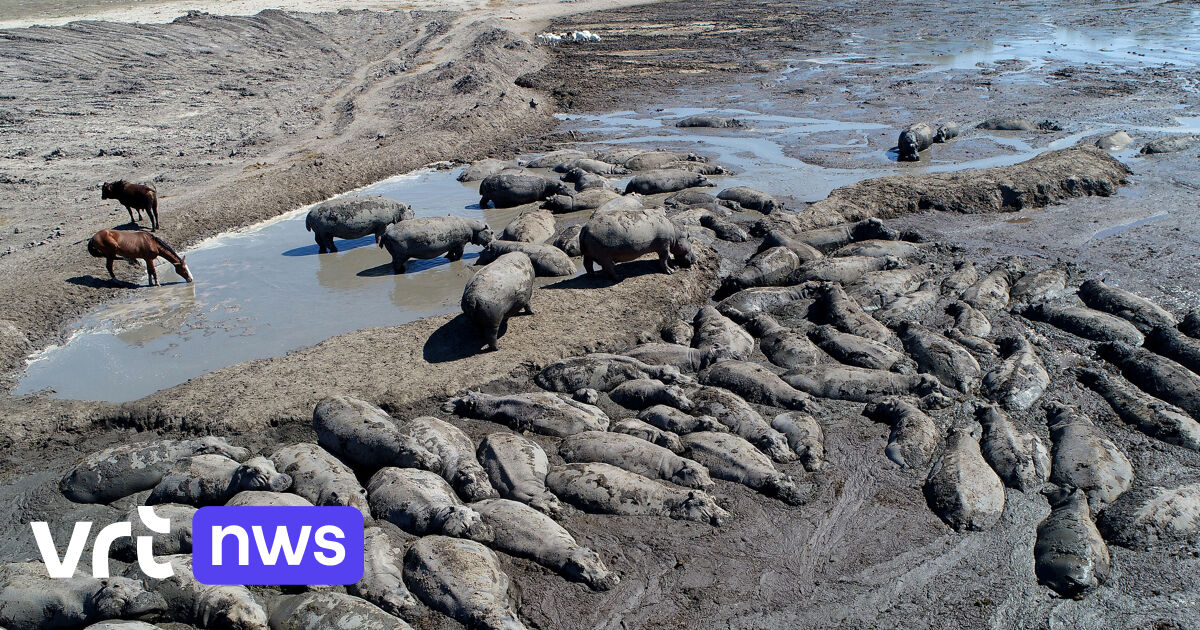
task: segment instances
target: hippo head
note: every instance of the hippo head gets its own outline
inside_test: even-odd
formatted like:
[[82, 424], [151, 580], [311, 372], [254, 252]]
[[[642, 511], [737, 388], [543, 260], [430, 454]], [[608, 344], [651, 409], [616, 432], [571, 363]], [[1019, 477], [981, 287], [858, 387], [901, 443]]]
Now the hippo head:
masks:
[[566, 195], [570, 196], [574, 192], [573, 188], [562, 181], [552, 181], [548, 183], [546, 196], [559, 195]]
[[573, 393], [572, 398], [577, 401], [585, 404], [596, 405], [600, 397], [599, 391], [589, 388], [583, 388]]
[[606, 568], [600, 556], [594, 551], [585, 547], [579, 547], [571, 552], [564, 567], [564, 573], [570, 578], [588, 585], [592, 589], [596, 591], [606, 591], [616, 586], [620, 580], [618, 575]]
[[491, 485], [487, 473], [477, 468], [476, 470], [459, 470], [455, 476], [453, 485], [460, 495], [471, 501], [475, 501], [497, 496], [495, 490]]
[[721, 526], [730, 514], [719, 506], [712, 497], [703, 492], [691, 491], [681, 507], [684, 516], [690, 520], [707, 521], [714, 526]]
[[199, 626], [204, 627], [216, 627], [229, 628], [233, 630], [265, 630], [269, 628], [267, 615], [263, 608], [252, 600], [246, 600], [238, 593], [234, 591], [221, 591], [214, 599], [209, 601], [209, 606], [202, 608]]
[[919, 141], [911, 130], [906, 129], [900, 134], [898, 142], [898, 156], [900, 160], [907, 161], [919, 161]]
[[474, 410], [476, 406], [476, 399], [478, 392], [468, 391], [465, 395], [452, 398], [441, 406], [442, 412], [456, 414], [462, 416], [469, 416]]
[[689, 241], [685, 238], [679, 238], [671, 247], [671, 253], [677, 265], [681, 267], [690, 267], [698, 261], [697, 257], [691, 247]]
[[441, 528], [444, 535], [472, 540], [478, 542], [487, 543], [494, 541], [494, 531], [492, 527], [483, 521], [482, 516], [476, 511], [465, 506], [453, 506], [450, 510]]
[[685, 487], [693, 488], [706, 489], [711, 488], [714, 484], [706, 469], [697, 463], [691, 462], [687, 462], [684, 466], [673, 475], [672, 481]]
[[482, 246], [486, 246], [494, 240], [494, 235], [489, 226], [485, 225], [480, 229], [474, 230], [471, 238], [471, 242], [476, 245]]
[[197, 439], [200, 445], [197, 454], [218, 454], [240, 462], [247, 460], [251, 455], [251, 451], [245, 448], [233, 446], [227, 443], [223, 438], [208, 436]]
[[237, 469], [234, 474], [234, 485], [242, 490], [260, 490], [278, 492], [286, 491], [292, 484], [292, 479], [290, 475], [277, 472], [272, 462], [263, 456], [256, 456], [248, 460]]
[[162, 595], [147, 591], [140, 580], [122, 577], [112, 577], [101, 580], [101, 588], [93, 595], [92, 604], [96, 611], [96, 618], [129, 618], [166, 610], [167, 604]]
[[782, 463], [790, 462], [796, 460], [796, 454], [788, 445], [785, 437], [780, 434], [776, 433], [766, 436], [758, 445], [761, 450], [773, 460]]
[[688, 412], [694, 408], [694, 404], [687, 396], [684, 390], [680, 387], [676, 385], [670, 385], [665, 388], [666, 393], [672, 400], [672, 405], [681, 411]]
[[797, 485], [792, 477], [786, 475], [780, 474], [768, 481], [767, 486], [767, 490], [770, 495], [780, 500], [789, 505], [802, 505], [808, 501], [808, 493]]

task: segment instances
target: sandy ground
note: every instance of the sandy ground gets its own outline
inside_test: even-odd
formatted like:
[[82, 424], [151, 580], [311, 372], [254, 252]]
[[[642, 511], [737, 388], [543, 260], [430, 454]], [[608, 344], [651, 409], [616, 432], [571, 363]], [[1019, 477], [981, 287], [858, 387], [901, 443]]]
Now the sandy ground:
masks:
[[[1097, 124], [1136, 128], [1138, 141], [1156, 136], [1197, 105], [1194, 69], [1177, 64], [1115, 70], [1105, 64], [1051, 59], [1017, 83], [1009, 71], [1026, 61], [1001, 59], [926, 75], [930, 62], [872, 63], [872, 57], [897, 59], [896, 41], [988, 41], [997, 35], [1039, 32], [1050, 9], [1018, 6], [998, 18], [991, 5], [966, 3], [951, 12], [935, 2], [809, 4], [688, 2], [656, 4], [558, 18], [553, 30], [589, 29], [607, 36], [596, 48], [547, 51], [518, 42], [529, 27], [435, 13], [304, 16], [270, 13], [252, 18], [191, 17], [165, 26], [88, 25], [4, 33], [14, 45], [0, 47], [0, 68], [12, 78], [0, 93], [14, 95], [0, 131], [15, 142], [0, 164], [4, 232], [0, 237], [0, 294], [15, 330], [39, 345], [55, 337], [66, 318], [118, 291], [92, 280], [96, 265], [74, 242], [121, 217], [94, 190], [110, 173], [131, 171], [172, 191], [163, 203], [164, 236], [185, 243], [435, 159], [466, 159], [547, 145], [553, 124], [549, 112], [749, 105], [759, 111], [886, 123], [893, 129], [848, 140], [833, 133], [788, 146], [789, 155], [823, 165], [899, 167], [878, 157], [894, 142], [895, 129], [917, 118], [971, 120], [1010, 114], [1062, 122], [1064, 134], [1024, 138], [1036, 146]], [[1055, 598], [1033, 578], [1033, 530], [1049, 510], [1041, 496], [1009, 491], [1003, 521], [987, 533], [954, 534], [925, 506], [919, 474], [900, 470], [881, 455], [888, 428], [861, 418], [861, 405], [829, 403], [825, 424], [829, 468], [808, 478], [816, 490], [809, 504], [795, 509], [723, 482], [718, 493], [736, 519], [723, 529], [645, 518], [570, 517], [564, 524], [623, 576], [620, 588], [597, 595], [524, 561], [503, 561], [522, 589], [518, 611], [532, 628], [790, 627], [855, 628], [1197, 628], [1200, 561], [1194, 544], [1135, 552], [1115, 546], [1112, 582], [1081, 602]], [[446, 393], [466, 386], [505, 392], [529, 388], [531, 370], [554, 358], [591, 349], [619, 349], [676, 314], [687, 315], [713, 286], [710, 264], [671, 278], [643, 274], [619, 284], [541, 293], [540, 316], [514, 319], [502, 353], [474, 357], [460, 344], [430, 344], [433, 339], [460, 340], [461, 318], [437, 318], [394, 329], [359, 331], [283, 357], [233, 366], [131, 404], [116, 406], [7, 397], [0, 406], [9, 419], [7, 469], [7, 559], [29, 552], [24, 521], [35, 515], [85, 513], [53, 496], [56, 473], [76, 458], [81, 441], [98, 448], [149, 429], [165, 435], [222, 430], [262, 449], [311, 436], [305, 413], [315, 399], [334, 389], [370, 398], [400, 416], [434, 412]], [[893, 220], [941, 241], [937, 262], [1019, 255], [1032, 264], [1068, 263], [1083, 277], [1101, 277], [1155, 299], [1177, 313], [1197, 307], [1195, 148], [1176, 155], [1126, 159], [1134, 173], [1117, 197], [1076, 199], [1033, 212], [970, 215], [926, 213]], [[1197, 454], [1163, 445], [1118, 422], [1101, 400], [1080, 388], [1064, 369], [1092, 357], [1088, 345], [1035, 325], [1053, 384], [1047, 397], [1081, 406], [1133, 460], [1139, 484], [1196, 482]], [[1060, 24], [1153, 32], [1178, 24], [1187, 11], [1177, 3], [1135, 3], [1110, 12], [1106, 3], [1054, 6]], [[125, 86], [129, 71], [63, 69], [64, 47], [101, 68], [136, 62], [137, 77], [162, 76], [176, 93], [152, 104], [132, 95], [157, 90], [158, 82]], [[969, 139], [934, 149], [953, 159], [999, 154], [1009, 149]], [[302, 59], [279, 54], [296, 40], [332, 52]], [[1169, 217], [1101, 238], [1099, 231], [1163, 212]], [[116, 53], [100, 44], [115, 31], [131, 38], [130, 52]], [[947, 427], [971, 414], [963, 403], [935, 415]], [[340, 38], [365, 26], [381, 31], [377, 39]], [[346, 365], [345, 358], [374, 349], [370, 364]], [[214, 54], [172, 55], [175, 45], [189, 51], [212, 45]], [[1024, 425], [1045, 428], [1037, 411], [1018, 417]], [[465, 422], [474, 439], [491, 430], [487, 423]], [[850, 53], [868, 61], [824, 63]], [[776, 80], [794, 66], [801, 80]], [[1001, 330], [1021, 323], [1001, 313]], [[51, 90], [38, 77], [63, 76]], [[250, 44], [237, 33], [263, 33]], [[75, 199], [70, 209], [46, 200]], [[456, 627], [431, 618], [427, 627]], [[168, 121], [194, 119], [190, 129]]]

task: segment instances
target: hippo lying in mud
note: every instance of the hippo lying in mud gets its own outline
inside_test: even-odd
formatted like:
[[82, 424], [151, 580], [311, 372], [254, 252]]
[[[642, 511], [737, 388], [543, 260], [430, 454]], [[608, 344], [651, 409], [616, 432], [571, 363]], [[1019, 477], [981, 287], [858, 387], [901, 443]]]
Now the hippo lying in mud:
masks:
[[542, 200], [554, 195], [570, 195], [572, 191], [568, 185], [560, 181], [551, 180], [535, 174], [515, 172], [501, 172], [487, 177], [482, 180], [479, 188], [481, 208], [488, 208], [489, 201], [499, 208], [517, 206]]
[[537, 277], [549, 277], [573, 275], [576, 271], [575, 265], [568, 254], [556, 246], [503, 240], [494, 240], [482, 251], [476, 261], [476, 266], [485, 266], [493, 262], [503, 255], [515, 251], [523, 252], [529, 256]]
[[337, 252], [333, 238], [354, 239], [373, 234], [378, 245], [388, 226], [404, 220], [413, 219], [414, 215], [409, 206], [403, 203], [380, 196], [371, 196], [333, 200], [322, 203], [311, 209], [306, 218], [306, 229], [314, 234], [320, 253]]
[[701, 174], [679, 169], [661, 169], [641, 173], [632, 178], [626, 187], [625, 194], [633, 192], [645, 195], [673, 192], [694, 187], [711, 187], [716, 185]]
[[735, 118], [728, 118], [712, 115], [696, 115], [687, 117], [676, 122], [675, 126], [678, 128], [691, 128], [695, 127], [714, 128], [731, 128], [744, 127], [745, 125], [742, 121]]
[[485, 246], [492, 241], [493, 235], [486, 223], [472, 219], [449, 216], [412, 219], [388, 227], [379, 243], [379, 248], [385, 248], [392, 256], [394, 273], [405, 273], [407, 260], [411, 258], [432, 259], [444, 254], [448, 260], [456, 261], [461, 259], [465, 247], [468, 243]]
[[529, 256], [520, 250], [501, 255], [474, 275], [465, 287], [461, 302], [462, 311], [483, 333], [491, 349], [498, 350], [498, 338], [500, 330], [510, 315], [523, 309], [527, 314], [534, 314], [531, 303], [535, 272]]
[[900, 133], [897, 146], [898, 152], [898, 161], [920, 161], [919, 152], [927, 149], [935, 143], [942, 143], [959, 135], [961, 127], [954, 123], [947, 123], [940, 125], [935, 129], [932, 125], [926, 122], [919, 122], [908, 126]]
[[677, 228], [660, 209], [642, 209], [609, 212], [591, 219], [580, 231], [580, 246], [585, 268], [589, 275], [594, 275], [594, 265], [598, 263], [612, 280], [617, 281], [614, 263], [634, 260], [650, 253], [658, 253], [662, 272], [669, 274], [674, 272], [669, 258], [674, 257], [676, 264], [689, 268], [697, 260], [689, 244]]
[[139, 616], [164, 610], [167, 606], [162, 595], [147, 591], [141, 581], [122, 577], [98, 578], [79, 576], [61, 579], [48, 577], [46, 566], [37, 562], [7, 564], [0, 567], [0, 625], [11, 630], [30, 630], [80, 627], [105, 620]]

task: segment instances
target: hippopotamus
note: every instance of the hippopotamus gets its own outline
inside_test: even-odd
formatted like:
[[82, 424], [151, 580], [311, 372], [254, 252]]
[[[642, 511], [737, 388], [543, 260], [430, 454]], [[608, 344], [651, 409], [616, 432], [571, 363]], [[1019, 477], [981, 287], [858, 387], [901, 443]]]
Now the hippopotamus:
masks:
[[891, 426], [888, 444], [885, 448], [885, 453], [888, 458], [903, 468], [920, 469], [927, 465], [935, 450], [940, 436], [939, 431], [932, 418], [902, 397], [888, 397], [881, 402], [869, 404], [863, 409], [863, 415], [877, 422], [887, 424]]
[[371, 516], [365, 489], [361, 486], [352, 470], [319, 445], [310, 443], [298, 443], [283, 448], [275, 452], [270, 458], [279, 472], [289, 475], [293, 481], [292, 492], [306, 499], [313, 505], [326, 506], [351, 506], [360, 510], [368, 523]]
[[420, 605], [403, 581], [402, 559], [405, 551], [403, 546], [396, 545], [389, 534], [380, 527], [367, 527], [364, 531], [364, 569], [362, 578], [356, 583], [346, 586], [347, 593], [366, 600], [388, 613], [403, 618], [419, 612]]
[[928, 149], [935, 141], [938, 132], [927, 122], [919, 122], [907, 126], [899, 135], [897, 147], [898, 151], [898, 160], [903, 161], [920, 161], [919, 152]]
[[986, 530], [994, 526], [1002, 515], [1005, 503], [1004, 485], [997, 473], [986, 462], [980, 450], [978, 424], [968, 427], [955, 427], [950, 430], [944, 449], [935, 461], [924, 485], [924, 493], [931, 508], [948, 525], [956, 530]]
[[736, 186], [723, 190], [716, 195], [717, 199], [727, 202], [726, 206], [736, 210], [754, 210], [765, 214], [769, 214], [783, 207], [780, 203], [771, 195], [747, 186]]
[[1037, 489], [1049, 479], [1051, 467], [1050, 453], [1039, 436], [1012, 422], [999, 407], [992, 405], [978, 407], [976, 415], [984, 431], [980, 444], [981, 454], [1006, 485], [1024, 492]]
[[442, 406], [443, 411], [504, 424], [520, 431], [530, 431], [556, 437], [564, 437], [583, 431], [605, 431], [609, 424], [609, 418], [602, 410], [593, 405], [577, 401], [560, 394], [545, 392], [535, 392], [502, 396], [497, 396], [473, 391], [461, 396], [452, 398]]
[[432, 416], [423, 416], [399, 422], [400, 433], [411, 437], [438, 456], [442, 463], [440, 470], [435, 471], [452, 485], [460, 496], [469, 501], [474, 501], [498, 496], [496, 492], [489, 482], [487, 473], [475, 458], [475, 447], [469, 436], [456, 426]]
[[753, 287], [789, 285], [791, 277], [804, 263], [795, 252], [784, 247], [773, 247], [754, 254], [741, 270], [724, 278], [715, 298], [723, 299], [739, 291]]
[[269, 490], [275, 492], [283, 492], [291, 487], [292, 479], [289, 475], [277, 472], [271, 460], [261, 456], [255, 456], [240, 464], [235, 460], [216, 454], [201, 454], [178, 460], [155, 487], [145, 502], [149, 505], [164, 503], [179, 503], [198, 506], [221, 505], [242, 490]]
[[1108, 151], [1121, 151], [1132, 143], [1132, 138], [1124, 129], [1100, 136], [1095, 142], [1095, 146]]
[[396, 274], [405, 273], [407, 260], [411, 258], [430, 259], [445, 255], [448, 260], [455, 261], [460, 260], [467, 243], [484, 246], [491, 242], [493, 235], [487, 224], [476, 219], [448, 216], [411, 219], [388, 227], [379, 243], [379, 248], [385, 248], [391, 254], [393, 270]]
[[573, 184], [576, 192], [581, 192], [594, 189], [615, 191], [611, 183], [607, 178], [585, 170], [581, 168], [571, 168], [564, 173], [561, 177], [561, 181]]
[[1133, 324], [1119, 317], [1089, 308], [1051, 303], [1042, 303], [1026, 308], [1022, 314], [1029, 319], [1045, 322], [1070, 333], [1090, 340], [1102, 342], [1109, 341], [1117, 341], [1133, 345], [1141, 345], [1144, 341], [1144, 336]]
[[[526, 163], [526, 168], [543, 168], [552, 169], [559, 164], [569, 160], [584, 158], [588, 157], [584, 151], [573, 149], [563, 149], [550, 152], [537, 157]], [[604, 156], [600, 156], [600, 159], [604, 160]]]
[[700, 431], [681, 436], [686, 455], [708, 469], [712, 477], [744, 485], [761, 493], [790, 505], [800, 505], [806, 502], [807, 492], [798, 486], [793, 478], [778, 471], [767, 457], [745, 439], [729, 433]]
[[745, 126], [743, 122], [735, 118], [728, 118], [712, 115], [694, 115], [682, 119], [676, 122], [675, 126], [679, 128], [691, 128], [695, 127], [712, 128], [720, 128], [743, 127]]
[[673, 193], [664, 199], [663, 204], [668, 208], [674, 208], [681, 209], [696, 206], [701, 206], [710, 209], [716, 209], [719, 204], [719, 200], [714, 196], [706, 192], [695, 189], [686, 189]]
[[1050, 502], [1053, 511], [1038, 525], [1034, 549], [1035, 571], [1038, 581], [1057, 592], [1060, 596], [1081, 599], [1090, 591], [1106, 581], [1111, 567], [1110, 551], [1092, 519], [1088, 498], [1084, 491], [1067, 487], [1054, 487], [1043, 492]]
[[1076, 369], [1075, 373], [1079, 381], [1093, 390], [1106, 400], [1122, 420], [1150, 436], [1195, 451], [1200, 451], [1200, 423], [1193, 419], [1183, 410], [1171, 404], [1142, 393], [1121, 377], [1100, 370], [1088, 369]]
[[698, 416], [690, 415], [668, 405], [655, 405], [640, 412], [637, 419], [642, 421], [657, 429], [679, 435], [700, 431], [723, 431], [728, 429], [714, 417], [706, 415]]
[[545, 479], [549, 469], [548, 459], [543, 449], [534, 441], [511, 432], [496, 432], [488, 435], [481, 441], [476, 451], [476, 457], [485, 469], [492, 484], [502, 497], [527, 504], [531, 507], [554, 518], [562, 516], [565, 508], [557, 497], [546, 489]]
[[784, 326], [774, 318], [765, 313], [759, 313], [748, 320], [745, 324], [746, 329], [758, 339], [760, 351], [772, 364], [788, 369], [804, 366], [812, 366], [828, 361], [828, 355], [815, 345], [802, 331]]
[[619, 577], [608, 569], [595, 551], [579, 544], [568, 531], [548, 516], [522, 503], [505, 499], [488, 499], [470, 504], [497, 533], [489, 546], [513, 556], [528, 559], [557, 572], [570, 580], [584, 583], [597, 592], [609, 590], [619, 582]]
[[661, 429], [637, 418], [625, 418], [610, 425], [609, 432], [632, 436], [668, 450], [673, 453], [678, 454], [682, 452], [682, 445], [677, 434], [671, 431]]
[[1099, 355], [1119, 367], [1124, 376], [1147, 393], [1184, 410], [1194, 418], [1200, 419], [1200, 377], [1180, 364], [1142, 348], [1134, 347], [1118, 342], [1102, 343], [1098, 348]]
[[492, 350], [498, 350], [498, 339], [500, 331], [511, 314], [523, 310], [530, 315], [534, 314], [531, 303], [535, 274], [534, 268], [529, 256], [520, 250], [501, 255], [474, 275], [466, 285], [460, 302], [463, 313], [480, 329]]
[[[906, 351], [915, 360], [920, 371], [931, 374], [947, 386], [964, 393], [971, 393], [977, 387], [982, 376], [982, 370], [977, 360], [966, 349], [943, 336], [913, 321], [906, 321], [901, 324], [899, 332]], [[997, 385], [998, 390], [1003, 388]]]
[[520, 165], [516, 161], [510, 160], [488, 159], [478, 161], [474, 162], [462, 170], [458, 176], [456, 181], [463, 182], [468, 182], [479, 181], [491, 175], [496, 174], [509, 169], [518, 169]]
[[1127, 320], [1145, 334], [1157, 327], [1173, 327], [1177, 325], [1177, 320], [1173, 315], [1152, 301], [1125, 290], [1108, 286], [1102, 281], [1093, 279], [1083, 283], [1078, 290], [1078, 296], [1089, 307], [1103, 311]]
[[148, 591], [139, 580], [122, 577], [98, 578], [77, 576], [69, 578], [49, 578], [46, 566], [39, 562], [7, 564], [0, 567], [0, 626], [9, 630], [51, 630], [61, 628], [75, 628], [108, 619], [135, 617], [164, 610], [167, 606], [162, 595]]
[[1200, 137], [1193, 135], [1184, 135], [1157, 139], [1150, 142], [1141, 148], [1140, 153], [1146, 155], [1177, 152], [1186, 150], [1194, 146], [1200, 141]]
[[669, 163], [684, 161], [706, 161], [693, 153], [684, 154], [667, 151], [643, 151], [623, 161], [623, 165], [627, 168], [634, 171], [646, 171], [664, 168]]
[[718, 239], [730, 242], [745, 242], [750, 240], [750, 235], [745, 229], [736, 223], [722, 219], [711, 213], [699, 217], [699, 224], [703, 227], [713, 231]]
[[372, 511], [377, 519], [388, 521], [408, 533], [418, 536], [437, 534], [467, 538], [483, 542], [489, 542], [494, 534], [492, 528], [484, 523], [480, 515], [461, 501], [448, 482], [434, 472], [407, 468], [384, 467], [371, 477], [366, 486]]
[[576, 158], [561, 162], [553, 167], [554, 172], [566, 173], [576, 168], [589, 173], [601, 175], [619, 175], [628, 174], [630, 171], [623, 166], [609, 163], [597, 159], [589, 158]]
[[479, 191], [481, 197], [480, 208], [487, 208], [490, 201], [498, 208], [512, 207], [539, 201], [556, 194], [567, 195], [571, 194], [571, 188], [561, 181], [551, 180], [536, 174], [508, 171], [488, 176], [481, 181]]
[[703, 490], [681, 488], [656, 481], [613, 465], [599, 462], [569, 464], [552, 468], [547, 476], [547, 487], [560, 497], [586, 512], [605, 514], [666, 516], [678, 520], [688, 520], [720, 526], [730, 515], [720, 507], [712, 496]]
[[554, 237], [550, 244], [570, 257], [580, 256], [582, 254], [579, 239], [582, 228], [582, 223], [565, 227]]
[[181, 554], [159, 557], [159, 562], [169, 562], [173, 570], [170, 576], [161, 579], [143, 574], [139, 563], [130, 564], [125, 574], [129, 578], [141, 578], [150, 589], [165, 598], [167, 612], [172, 621], [210, 628], [221, 628], [231, 630], [265, 630], [269, 629], [267, 613], [257, 601], [249, 589], [242, 585], [206, 585], [194, 578], [192, 554]]
[[555, 230], [555, 221], [551, 212], [544, 210], [528, 210], [520, 213], [507, 224], [500, 236], [500, 240], [514, 241], [530, 243], [543, 243], [553, 235]]
[[606, 188], [589, 188], [571, 195], [555, 195], [546, 199], [541, 207], [553, 213], [568, 213], [596, 209], [621, 196], [614, 190]]
[[561, 249], [552, 245], [539, 244], [516, 241], [500, 240], [493, 240], [479, 255], [476, 261], [476, 266], [486, 266], [495, 261], [503, 255], [513, 252], [522, 252], [528, 255], [537, 277], [571, 276], [576, 272], [576, 266], [568, 254]]
[[671, 256], [679, 266], [689, 267], [697, 260], [687, 240], [682, 236], [678, 227], [669, 220], [661, 209], [638, 209], [634, 210], [616, 210], [593, 216], [583, 227], [580, 234], [580, 245], [588, 275], [594, 275], [594, 265], [598, 263], [613, 281], [617, 280], [614, 263], [634, 260], [650, 253], [658, 253], [662, 271], [670, 275], [674, 271], [670, 262]]
[[1011, 118], [995, 118], [986, 120], [978, 124], [976, 128], [987, 130], [1012, 131], [1062, 131], [1062, 126], [1055, 122], [1047, 120], [1035, 122], [1026, 119], [1009, 117]]
[[1097, 525], [1107, 540], [1128, 548], [1140, 550], [1157, 545], [1184, 542], [1195, 538], [1200, 531], [1200, 483], [1192, 483], [1170, 488], [1155, 485], [1139, 486], [1126, 493], [1101, 513]]
[[1131, 462], [1121, 449], [1107, 437], [1103, 430], [1073, 408], [1057, 403], [1050, 403], [1045, 406], [1052, 444], [1051, 481], [1059, 485], [1072, 487], [1086, 493], [1091, 503], [1098, 506], [1110, 503], [1132, 486], [1134, 473]]
[[157, 485], [178, 458], [209, 453], [221, 455], [241, 462], [251, 456], [248, 449], [233, 446], [217, 436], [183, 440], [160, 440], [119, 445], [89, 455], [78, 465], [67, 473], [60, 482], [60, 489], [69, 500], [82, 503], [105, 503], [151, 488]]
[[657, 379], [665, 383], [672, 383], [685, 380], [677, 368], [670, 366], [651, 365], [630, 357], [611, 354], [597, 353], [564, 359], [549, 365], [535, 376], [535, 382], [541, 387], [550, 391], [566, 393], [573, 393], [581, 389], [589, 388], [607, 392], [629, 380], [642, 379]]
[[805, 413], [793, 411], [777, 414], [770, 422], [771, 427], [784, 435], [789, 446], [796, 455], [806, 471], [813, 472], [819, 471], [823, 465], [825, 451], [824, 444], [824, 436], [820, 425], [814, 417]]
[[440, 458], [421, 444], [417, 439], [401, 433], [397, 421], [380, 408], [366, 401], [343, 395], [325, 397], [315, 405], [313, 412], [313, 426], [320, 446], [350, 465], [371, 472], [385, 466], [400, 466], [436, 470], [441, 468]]
[[270, 620], [270, 627], [274, 630], [360, 630], [364, 628], [376, 628], [394, 630], [412, 630], [407, 623], [363, 599], [343, 593], [326, 591], [322, 592], [308, 592], [286, 597], [274, 604]]
[[[743, 398], [738, 394], [718, 386], [695, 386], [688, 393], [694, 402], [694, 413], [715, 419], [719, 424], [719, 431], [728, 431], [748, 441], [772, 459], [779, 462], [789, 462], [795, 460], [795, 454], [789, 447], [785, 437], [771, 427], [765, 419]], [[723, 382], [731, 384], [738, 374], [727, 374], [723, 376], [734, 378], [710, 379], [701, 374], [702, 379], [711, 382]], [[723, 362], [707, 369], [710, 371], [719, 369]], [[796, 391], [795, 396], [804, 396]], [[754, 397], [758, 400], [765, 400], [760, 397]]]
[[1043, 364], [1030, 343], [1023, 335], [1018, 334], [1000, 339], [1000, 347], [1005, 356], [1001, 363], [984, 375], [982, 383], [982, 392], [990, 399], [998, 402], [1007, 409], [1020, 411], [1030, 408], [1042, 395], [1050, 385], [1050, 378]]
[[354, 239], [373, 234], [377, 245], [390, 224], [414, 218], [414, 213], [407, 204], [380, 196], [368, 196], [332, 200], [317, 205], [310, 210], [305, 221], [307, 230], [314, 233], [314, 237], [320, 253], [333, 252], [338, 251], [333, 238]]
[[501, 568], [495, 553], [478, 542], [441, 536], [425, 536], [415, 542], [409, 549], [404, 558], [403, 578], [414, 594], [428, 607], [472, 628], [496, 630], [527, 630], [510, 604], [510, 578]]
[[712, 187], [716, 185], [705, 176], [700, 174], [678, 169], [660, 169], [641, 173], [633, 177], [626, 186], [625, 195], [634, 192], [645, 195], [673, 192], [694, 187]]

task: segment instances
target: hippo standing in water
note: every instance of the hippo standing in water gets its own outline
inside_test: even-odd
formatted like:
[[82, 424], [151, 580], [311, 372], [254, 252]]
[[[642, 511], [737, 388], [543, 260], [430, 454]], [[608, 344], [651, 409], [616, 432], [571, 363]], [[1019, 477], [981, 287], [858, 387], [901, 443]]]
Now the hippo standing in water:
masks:
[[318, 205], [311, 209], [306, 218], [306, 229], [313, 233], [320, 253], [337, 252], [333, 238], [354, 239], [373, 234], [377, 245], [390, 224], [414, 218], [414, 214], [408, 205], [394, 200], [379, 196], [371, 196], [332, 200]]
[[405, 273], [407, 260], [411, 258], [431, 259], [445, 254], [446, 258], [452, 261], [460, 260], [467, 243], [485, 246], [492, 241], [493, 235], [486, 223], [473, 219], [449, 216], [412, 219], [388, 227], [379, 243], [379, 247], [387, 249], [393, 260], [394, 273]]
[[679, 266], [689, 267], [697, 260], [689, 244], [675, 224], [669, 220], [661, 209], [640, 209], [615, 211], [596, 216], [586, 223], [580, 233], [580, 246], [584, 259], [584, 265], [589, 275], [594, 275], [594, 265], [599, 264], [613, 281], [617, 280], [614, 263], [630, 261], [650, 253], [658, 253], [663, 273], [670, 274], [674, 271], [670, 262], [671, 256]]
[[572, 191], [568, 185], [560, 181], [550, 180], [535, 174], [508, 171], [488, 176], [481, 181], [479, 191], [481, 197], [480, 208], [487, 208], [490, 201], [498, 208], [512, 207], [543, 200], [554, 195], [571, 195]]
[[533, 266], [528, 255], [518, 250], [500, 256], [473, 276], [465, 287], [461, 302], [463, 313], [480, 328], [492, 350], [498, 350], [498, 338], [501, 328], [511, 314], [523, 309], [532, 316], [531, 299], [535, 274]]

